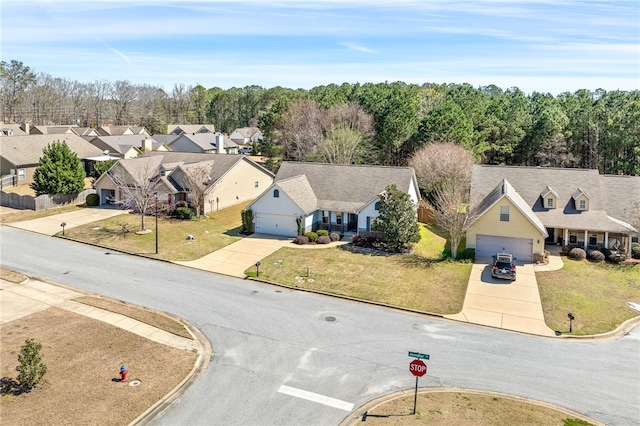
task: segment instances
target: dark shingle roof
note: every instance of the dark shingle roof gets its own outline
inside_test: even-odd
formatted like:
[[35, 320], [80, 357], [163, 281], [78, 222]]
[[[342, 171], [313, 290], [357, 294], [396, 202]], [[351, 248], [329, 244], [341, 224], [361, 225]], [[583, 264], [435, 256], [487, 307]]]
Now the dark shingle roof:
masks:
[[364, 165], [351, 165], [299, 162], [283, 162], [275, 178], [275, 183], [291, 178], [304, 175], [317, 201], [315, 209], [351, 212], [355, 212], [371, 201], [386, 189], [388, 185], [395, 184], [398, 189], [405, 192], [409, 192], [413, 181], [417, 192], [413, 168], [407, 167], [395, 167]]
[[[485, 198], [503, 179], [507, 180], [546, 227], [566, 227], [599, 231], [628, 232], [632, 229], [623, 213], [624, 209], [640, 198], [640, 177], [612, 176], [600, 176], [597, 170], [583, 169], [474, 165], [471, 186], [472, 198]], [[544, 209], [541, 196], [551, 188], [557, 195], [556, 209]], [[589, 211], [577, 211], [573, 196], [581, 192], [589, 197]], [[628, 190], [623, 200], [615, 195], [623, 188]], [[612, 221], [610, 216], [616, 219]], [[620, 220], [625, 221], [621, 225]]]
[[103, 155], [102, 151], [81, 137], [71, 133], [65, 134], [32, 135], [4, 137], [0, 138], [0, 155], [6, 159], [11, 164], [24, 166], [38, 164], [44, 149], [50, 144], [58, 141], [65, 142], [74, 153], [81, 159]]

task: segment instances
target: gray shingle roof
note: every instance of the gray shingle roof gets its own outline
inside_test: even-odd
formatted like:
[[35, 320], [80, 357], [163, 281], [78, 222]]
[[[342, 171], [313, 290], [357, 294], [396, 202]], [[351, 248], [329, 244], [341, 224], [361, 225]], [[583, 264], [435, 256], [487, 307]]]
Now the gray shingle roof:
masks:
[[[473, 169], [471, 188], [472, 199], [485, 197], [504, 179], [508, 180], [529, 207], [547, 228], [567, 228], [596, 231], [625, 232], [633, 230], [623, 212], [632, 203], [640, 199], [640, 177], [618, 176], [600, 176], [597, 170], [534, 167], [475, 165]], [[541, 195], [548, 191], [548, 187], [552, 188], [557, 194], [556, 209], [544, 209]], [[589, 197], [589, 211], [577, 211], [573, 196], [581, 190]], [[620, 198], [621, 190], [626, 190], [624, 199]], [[610, 216], [616, 219], [611, 221]]]
[[356, 212], [385, 190], [388, 185], [395, 184], [398, 189], [405, 192], [409, 192], [412, 180], [416, 189], [415, 177], [413, 169], [409, 167], [395, 167], [364, 165], [351, 165], [299, 162], [283, 162], [275, 178], [275, 183], [304, 174], [317, 201], [317, 205], [313, 210], [326, 210], [350, 212]]
[[102, 151], [81, 137], [71, 133], [65, 134], [32, 135], [4, 137], [0, 138], [0, 155], [6, 159], [9, 163], [20, 166], [37, 165], [44, 149], [50, 144], [57, 141], [61, 141], [66, 143], [72, 151], [76, 153], [80, 159], [103, 155]]

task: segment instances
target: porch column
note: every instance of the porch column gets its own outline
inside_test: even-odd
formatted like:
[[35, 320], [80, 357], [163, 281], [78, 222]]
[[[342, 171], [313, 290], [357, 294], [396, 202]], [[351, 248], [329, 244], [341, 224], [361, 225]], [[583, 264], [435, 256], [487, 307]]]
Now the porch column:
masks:
[[605, 231], [604, 238], [604, 248], [609, 248], [608, 240], [609, 232], [607, 231]]
[[584, 232], [584, 238], [583, 247], [585, 251], [587, 251], [588, 241], [588, 232], [586, 229]]
[[625, 236], [626, 242], [626, 250], [625, 255], [626, 253], [627, 258], [631, 258], [631, 243], [632, 239], [631, 238], [631, 234]]
[[569, 233], [568, 228], [564, 228], [563, 231], [563, 240], [562, 245], [564, 246], [568, 246], [569, 242], [568, 240], [569, 238]]

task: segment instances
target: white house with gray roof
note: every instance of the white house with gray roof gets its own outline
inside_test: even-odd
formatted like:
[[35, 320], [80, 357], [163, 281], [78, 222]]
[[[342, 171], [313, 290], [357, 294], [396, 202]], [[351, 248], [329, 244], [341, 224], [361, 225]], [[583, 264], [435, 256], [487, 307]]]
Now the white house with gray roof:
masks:
[[472, 171], [471, 196], [481, 214], [467, 232], [467, 247], [475, 248], [477, 257], [487, 257], [499, 252], [511, 252], [521, 261], [532, 261], [534, 253], [543, 253], [545, 243], [584, 248], [588, 250], [605, 248], [629, 253], [632, 240], [638, 231], [631, 224], [632, 220], [628, 208], [635, 202], [640, 201], [640, 176], [624, 176], [600, 175], [597, 170], [529, 167], [475, 165]]
[[364, 231], [371, 231], [374, 220], [378, 215], [379, 197], [386, 187], [393, 184], [400, 190], [406, 192], [417, 207], [420, 197], [416, 179], [413, 169], [408, 167], [395, 167], [297, 162], [283, 162], [279, 169], [274, 182], [263, 194], [246, 208], [253, 210], [254, 218], [255, 232], [294, 237], [298, 234], [297, 218], [302, 218], [302, 227], [304, 232], [313, 230], [324, 229], [344, 235], [354, 235]]

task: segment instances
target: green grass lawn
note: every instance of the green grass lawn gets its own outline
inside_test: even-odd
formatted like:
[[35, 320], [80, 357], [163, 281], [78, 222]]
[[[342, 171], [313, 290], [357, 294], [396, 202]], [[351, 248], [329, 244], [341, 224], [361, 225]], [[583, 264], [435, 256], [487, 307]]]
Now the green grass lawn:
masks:
[[[101, 221], [66, 230], [65, 237], [117, 250], [174, 261], [187, 261], [197, 259], [234, 242], [243, 237], [240, 233], [242, 228], [240, 212], [248, 203], [238, 205], [191, 220], [182, 220], [164, 217], [159, 217], [158, 224], [158, 255], [155, 254], [155, 216], [145, 216], [145, 228], [154, 231], [143, 235], [136, 234], [141, 228], [141, 216], [137, 214], [130, 214], [126, 213]], [[194, 239], [188, 240], [187, 235], [192, 235]]]
[[[260, 278], [266, 280], [304, 289], [324, 292], [416, 310], [442, 314], [456, 313], [461, 310], [471, 269], [471, 264], [440, 262], [440, 255], [446, 240], [421, 224], [421, 241], [416, 246], [415, 253], [411, 255], [385, 255], [364, 251], [356, 251], [349, 245], [313, 250], [290, 248], [283, 248], [261, 261]], [[245, 273], [250, 276], [255, 276], [255, 268], [249, 268]]]
[[601, 333], [613, 330], [625, 321], [640, 314], [626, 305], [629, 301], [640, 303], [640, 264], [630, 265], [617, 265], [579, 261], [564, 258], [564, 267], [560, 271], [536, 273], [546, 323], [551, 329], [565, 333], [568, 332], [569, 322], [567, 314], [571, 312], [575, 318], [573, 322], [573, 334], [588, 335]]

